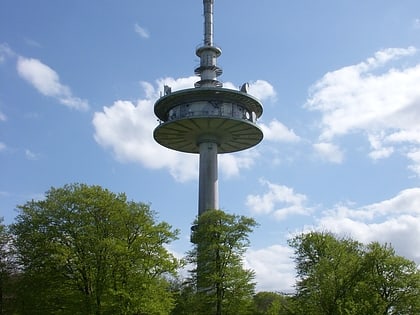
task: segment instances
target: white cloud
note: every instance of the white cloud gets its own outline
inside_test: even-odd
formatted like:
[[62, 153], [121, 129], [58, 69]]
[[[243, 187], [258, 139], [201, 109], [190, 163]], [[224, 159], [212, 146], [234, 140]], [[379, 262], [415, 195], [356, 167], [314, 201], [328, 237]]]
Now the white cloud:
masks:
[[392, 146], [384, 147], [384, 133], [382, 132], [379, 134], [372, 134], [368, 135], [368, 139], [372, 148], [372, 150], [369, 154], [370, 157], [374, 160], [386, 158], [390, 156], [394, 151], [394, 149]]
[[234, 177], [239, 175], [241, 169], [250, 169], [259, 155], [258, 151], [254, 149], [250, 149], [236, 153], [228, 154], [222, 154], [218, 156], [219, 163], [219, 167], [222, 173], [228, 178]]
[[319, 143], [316, 143], [312, 145], [316, 153], [323, 159], [330, 162], [339, 164], [343, 161], [344, 155], [338, 146], [331, 143], [323, 142]]
[[[167, 84], [174, 91], [188, 88], [192, 88], [197, 80], [196, 75], [191, 77], [175, 79], [167, 77], [157, 80], [156, 87], [148, 82], [140, 82], [145, 94], [145, 98], [135, 102], [119, 100], [110, 106], [104, 106], [103, 111], [94, 113], [93, 122], [95, 130], [94, 139], [102, 146], [111, 150], [116, 158], [121, 161], [136, 162], [148, 168], [157, 169], [167, 169], [174, 178], [181, 182], [198, 178], [198, 155], [182, 153], [165, 148], [154, 141], [153, 136], [153, 131], [157, 125], [157, 119], [153, 111], [154, 102], [158, 99], [162, 87]], [[221, 173], [229, 177], [238, 175], [241, 169], [249, 168], [253, 165], [255, 158], [259, 153], [255, 150], [248, 150], [240, 153], [219, 156]], [[234, 86], [229, 83], [225, 86]], [[262, 96], [264, 93], [259, 92]]]
[[[397, 254], [414, 261], [420, 264], [420, 216], [420, 188], [416, 187], [404, 190], [389, 199], [358, 207], [354, 204], [340, 204], [329, 210], [324, 211], [316, 218], [313, 226], [306, 226], [303, 232], [316, 231], [329, 231], [337, 235], [351, 238], [365, 244], [372, 242], [387, 243], [392, 245]], [[248, 250], [245, 257], [245, 266], [256, 271], [257, 290], [292, 292], [295, 281], [296, 273], [294, 269], [295, 265], [293, 260], [294, 252], [292, 248], [278, 244], [274, 244], [265, 248]], [[267, 194], [254, 200], [262, 207], [255, 209], [261, 213], [273, 213], [273, 197]], [[296, 200], [293, 191], [289, 188], [279, 186], [278, 191], [284, 191], [277, 194], [287, 196], [281, 199]], [[290, 236], [302, 233], [301, 228]]]
[[257, 80], [255, 81], [249, 82], [249, 94], [253, 95], [254, 96], [261, 101], [267, 100], [272, 99], [270, 100], [275, 100], [276, 98], [276, 93], [274, 87], [268, 82], [264, 80]]
[[285, 125], [278, 121], [279, 120], [274, 119], [267, 125], [263, 124], [259, 124], [264, 134], [264, 139], [268, 141], [279, 142], [296, 142], [300, 140], [300, 137], [295, 134], [293, 130], [289, 130]]
[[401, 130], [397, 132], [392, 133], [384, 139], [382, 139], [386, 141], [390, 143], [396, 142], [394, 143], [400, 143], [404, 142], [411, 143], [420, 144], [420, 128], [411, 128], [408, 130]]
[[420, 188], [410, 188], [400, 192], [393, 198], [357, 208], [354, 208], [354, 204], [345, 205], [347, 204], [340, 204], [334, 207], [334, 209], [323, 212], [328, 216], [340, 218], [347, 218], [365, 221], [371, 221], [377, 218], [383, 217], [388, 218], [397, 215], [409, 214], [410, 215], [420, 215]]
[[72, 95], [72, 93], [69, 87], [61, 83], [58, 74], [53, 69], [36, 59], [19, 57], [17, 63], [17, 70], [20, 76], [28, 82], [43, 95], [55, 98], [63, 105], [79, 110], [86, 110], [90, 107], [86, 101]]
[[5, 144], [2, 142], [0, 142], [0, 151], [2, 151], [6, 149], [7, 148], [6, 144]]
[[372, 150], [368, 155], [373, 159], [388, 158], [395, 152], [405, 155], [414, 162], [411, 169], [419, 170], [418, 162], [407, 154], [407, 146], [414, 146], [419, 150], [420, 141], [419, 137], [420, 113], [419, 109], [420, 103], [420, 64], [412, 66], [403, 66], [395, 60], [412, 57], [418, 52], [414, 47], [404, 48], [390, 48], [379, 51], [365, 61], [355, 65], [345, 67], [326, 74], [311, 88], [310, 96], [305, 105], [306, 109], [318, 111], [322, 113], [320, 142], [331, 142], [333, 138], [350, 134], [357, 132], [368, 137]]
[[371, 212], [375, 215], [400, 214], [409, 214], [420, 215], [420, 188], [412, 188], [404, 190], [399, 193], [394, 197], [388, 200], [373, 204], [365, 207], [367, 211]]
[[38, 160], [39, 156], [39, 154], [37, 154], [28, 149], [25, 150], [25, 155], [28, 160]]
[[315, 229], [324, 230], [328, 230], [341, 235], [349, 236], [364, 243], [375, 241], [382, 243], [391, 243], [399, 254], [420, 263], [420, 254], [417, 249], [420, 248], [420, 188], [410, 188], [402, 191], [390, 199], [357, 208], [350, 206], [339, 205], [332, 209], [324, 212], [322, 216], [319, 220]]
[[151, 36], [150, 35], [148, 31], [144, 28], [139, 25], [140, 24], [135, 23], [134, 27], [134, 31], [141, 37], [147, 39]]
[[6, 115], [4, 113], [0, 112], [0, 121], [6, 121], [7, 119]]
[[[111, 149], [118, 160], [125, 162], [137, 162], [148, 168], [155, 169], [168, 169], [173, 177], [177, 180], [182, 182], [196, 178], [198, 173], [198, 160], [196, 155], [177, 152], [176, 151], [167, 149], [155, 142], [153, 138], [153, 131], [157, 125], [157, 119], [154, 114], [153, 109], [154, 101], [159, 97], [159, 92], [150, 83], [144, 82], [140, 82], [146, 94], [146, 99], [138, 100], [136, 104], [132, 102], [119, 100], [109, 107], [104, 107], [102, 112], [95, 112], [93, 119], [93, 123], [95, 130], [94, 138], [101, 146]], [[162, 87], [164, 84], [169, 85], [175, 90], [191, 87], [196, 79], [196, 77], [178, 79], [166, 78], [158, 80], [157, 86]]]
[[327, 230], [340, 235], [350, 236], [359, 241], [366, 244], [375, 241], [379, 242], [383, 244], [387, 243], [392, 245], [396, 250], [398, 254], [413, 260], [418, 264], [420, 263], [420, 255], [418, 251], [420, 247], [420, 220], [418, 216], [403, 215], [395, 217], [376, 223], [368, 223], [354, 219], [339, 217], [324, 217], [319, 222], [319, 230]]
[[14, 56], [15, 54], [12, 49], [11, 49], [7, 43], [1, 43], [0, 46], [0, 64], [4, 63], [5, 62], [7, 58]]
[[180, 181], [185, 181], [196, 177], [197, 171], [197, 157], [191, 154], [185, 154], [164, 148], [155, 142], [153, 138], [153, 130], [157, 126], [157, 122], [152, 110], [153, 108], [153, 102], [149, 100], [140, 100], [135, 104], [129, 101], [116, 101], [111, 107], [104, 107], [103, 112], [95, 112], [93, 120], [93, 124], [95, 128], [95, 133], [94, 137], [97, 142], [104, 147], [112, 150], [116, 158], [121, 161], [138, 162], [149, 168], [156, 169], [167, 168], [174, 177]]
[[268, 191], [261, 195], [257, 195], [251, 194], [246, 197], [246, 205], [253, 214], [272, 214], [277, 220], [282, 220], [291, 215], [308, 215], [312, 210], [305, 206], [307, 198], [304, 194], [295, 193], [293, 189], [283, 185], [274, 184], [266, 180], [260, 180], [260, 183], [268, 188]]
[[279, 291], [289, 293], [293, 292], [293, 286], [295, 283], [295, 276], [294, 263], [292, 259], [293, 251], [290, 247], [279, 245], [273, 245], [266, 248], [256, 250], [252, 249], [248, 250], [245, 256], [245, 267], [254, 270], [256, 274], [257, 290], [260, 291]]
[[413, 162], [410, 166], [409, 164], [409, 169], [411, 170], [419, 176], [420, 176], [420, 148], [418, 147], [414, 149], [411, 149], [407, 154], [407, 158], [411, 160]]

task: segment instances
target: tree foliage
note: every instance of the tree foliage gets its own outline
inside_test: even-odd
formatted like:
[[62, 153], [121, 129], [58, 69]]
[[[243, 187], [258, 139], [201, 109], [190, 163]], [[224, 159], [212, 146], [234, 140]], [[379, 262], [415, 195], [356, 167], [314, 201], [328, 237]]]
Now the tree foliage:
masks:
[[10, 245], [11, 245], [11, 236], [9, 230], [7, 226], [3, 224], [3, 218], [0, 218], [0, 314], [4, 314], [11, 313], [11, 310], [13, 302], [13, 298], [11, 295], [14, 277], [15, 265]]
[[298, 280], [296, 285], [297, 293], [295, 297], [298, 307], [295, 311], [296, 314], [324, 314], [328, 315], [363, 314], [384, 315], [388, 314], [409, 315], [419, 314], [420, 280], [420, 275], [415, 264], [407, 259], [396, 255], [393, 249], [388, 245], [381, 245], [375, 242], [366, 246], [348, 238], [338, 238], [329, 233], [314, 232], [296, 236], [288, 243], [295, 248], [295, 257]]
[[51, 188], [41, 201], [30, 201], [18, 207], [19, 213], [14, 224], [5, 227], [0, 218], [0, 314], [83, 314], [182, 315], [221, 314], [288, 315], [420, 315], [420, 271], [414, 262], [397, 255], [391, 245], [374, 242], [366, 245], [348, 238], [340, 238], [328, 232], [313, 232], [294, 236], [288, 243], [294, 248], [297, 274], [296, 291], [292, 296], [271, 292], [255, 293], [254, 272], [243, 267], [243, 256], [249, 245], [248, 236], [256, 225], [255, 220], [243, 216], [231, 215], [219, 210], [209, 210], [195, 220], [191, 238], [194, 246], [185, 259], [194, 267], [186, 281], [182, 282], [176, 273], [180, 263], [165, 247], [176, 238], [178, 232], [165, 222], [157, 222], [155, 214], [147, 204], [128, 201], [124, 194], [115, 194], [98, 186], [73, 184], [58, 188]]
[[58, 189], [53, 188], [47, 192], [44, 201], [30, 201], [19, 207], [20, 213], [12, 226], [19, 262], [22, 272], [21, 286], [18, 292], [20, 311], [25, 314], [30, 310], [31, 314], [168, 314], [173, 302], [165, 276], [175, 272], [178, 264], [176, 259], [166, 250], [165, 246], [177, 237], [177, 233], [165, 222], [156, 222], [155, 215], [148, 205], [127, 200], [125, 194], [115, 194], [98, 186], [89, 186], [81, 184], [71, 184]]
[[262, 291], [254, 295], [253, 300], [254, 309], [253, 312], [254, 315], [275, 315], [284, 314], [284, 310], [287, 309], [286, 302], [287, 298], [279, 293]]
[[231, 215], [219, 210], [209, 210], [199, 216], [195, 221], [192, 236], [193, 248], [188, 254], [188, 261], [197, 267], [191, 271], [191, 282], [197, 290], [195, 305], [199, 307], [194, 311], [198, 314], [246, 314], [249, 309], [254, 287], [254, 272], [244, 268], [242, 258], [249, 244], [248, 235], [257, 224], [253, 219], [242, 216]]

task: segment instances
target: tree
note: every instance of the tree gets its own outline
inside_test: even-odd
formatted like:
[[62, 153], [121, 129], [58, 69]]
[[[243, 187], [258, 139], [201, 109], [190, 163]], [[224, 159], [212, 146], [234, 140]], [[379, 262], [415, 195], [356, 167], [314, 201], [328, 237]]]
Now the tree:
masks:
[[294, 237], [289, 243], [295, 250], [295, 257], [298, 280], [296, 285], [297, 293], [295, 298], [299, 307], [297, 314], [325, 314], [336, 315], [347, 314], [362, 315], [366, 314], [379, 315], [413, 315], [419, 313], [420, 276], [415, 264], [404, 258], [396, 255], [392, 248], [387, 245], [382, 246], [377, 243], [372, 243], [366, 246], [348, 238], [338, 238], [330, 233], [311, 232]]
[[176, 239], [177, 233], [170, 225], [164, 222], [156, 223], [155, 214], [148, 205], [127, 200], [125, 194], [115, 194], [98, 186], [89, 186], [82, 184], [71, 184], [58, 189], [52, 188], [47, 192], [44, 200], [38, 201], [32, 200], [19, 207], [20, 213], [11, 228], [15, 236], [14, 244], [18, 254], [17, 258], [23, 274], [19, 292], [21, 313], [46, 314], [169, 314], [173, 301], [165, 275], [176, 272], [178, 261], [166, 250], [165, 245]]
[[268, 292], [262, 291], [264, 292], [259, 292], [253, 296], [254, 311], [253, 314], [256, 315], [277, 315], [281, 314], [282, 305], [285, 299], [281, 294], [274, 292]]
[[248, 235], [257, 224], [253, 219], [243, 216], [231, 215], [219, 210], [209, 210], [202, 214], [195, 220], [192, 235], [193, 249], [188, 253], [187, 260], [197, 266], [191, 272], [191, 282], [197, 290], [195, 303], [200, 307], [195, 312], [199, 314], [246, 314], [250, 308], [255, 285], [254, 280], [254, 272], [243, 267], [242, 257], [249, 245]]
[[12, 287], [14, 267], [15, 269], [12, 253], [10, 249], [11, 236], [6, 225], [3, 224], [3, 218], [0, 218], [0, 314], [11, 313], [10, 309], [12, 305], [13, 295]]
[[298, 279], [296, 287], [299, 298], [303, 302], [304, 312], [307, 314], [314, 314], [337, 315], [342, 314], [342, 310], [343, 304], [350, 295], [353, 287], [359, 281], [361, 274], [360, 270], [361, 266], [361, 244], [349, 239], [337, 239], [332, 234], [312, 232], [294, 237], [289, 243], [295, 250], [295, 257]]
[[171, 315], [189, 315], [197, 313], [197, 308], [196, 301], [197, 303], [196, 288], [189, 282], [184, 282], [178, 278], [173, 280], [172, 284], [171, 289], [174, 294], [175, 302], [175, 307], [171, 310]]
[[367, 268], [367, 283], [370, 288], [374, 288], [374, 301], [377, 303], [371, 303], [373, 310], [379, 314], [420, 314], [420, 273], [415, 263], [395, 254], [394, 250], [389, 244], [381, 245], [377, 242], [373, 242], [367, 246], [365, 257], [365, 264]]

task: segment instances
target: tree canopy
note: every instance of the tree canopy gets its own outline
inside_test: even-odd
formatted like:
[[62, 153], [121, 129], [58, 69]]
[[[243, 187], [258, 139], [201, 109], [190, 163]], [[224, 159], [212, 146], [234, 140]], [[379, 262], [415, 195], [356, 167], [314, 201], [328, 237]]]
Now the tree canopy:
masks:
[[127, 200], [125, 194], [115, 194], [98, 186], [89, 186], [81, 184], [73, 184], [58, 188], [51, 188], [41, 201], [30, 201], [18, 207], [20, 212], [11, 228], [15, 238], [14, 245], [17, 251], [17, 259], [22, 275], [18, 304], [22, 313], [45, 314], [167, 314], [172, 306], [173, 300], [169, 291], [166, 276], [175, 273], [179, 262], [164, 247], [177, 237], [177, 231], [165, 222], [156, 222], [155, 215], [148, 205]]
[[199, 315], [203, 314], [226, 315], [230, 314], [247, 315], [420, 315], [420, 271], [414, 262], [397, 255], [391, 245], [375, 242], [363, 244], [348, 237], [340, 237], [328, 232], [310, 232], [294, 236], [288, 243], [294, 250], [297, 275], [294, 294], [286, 295], [276, 292], [255, 292], [255, 272], [244, 267], [243, 257], [249, 245], [249, 236], [256, 224], [255, 219], [226, 213], [220, 210], [208, 210], [195, 219], [191, 235], [192, 247], [185, 259], [192, 267], [187, 278], [182, 280], [178, 269], [184, 262], [176, 259], [167, 249], [167, 245], [177, 238], [178, 232], [165, 222], [159, 222], [148, 204], [131, 201], [122, 193], [116, 194], [100, 187], [81, 184], [72, 184], [48, 190], [43, 200], [31, 200], [18, 207], [19, 212], [13, 224], [5, 226], [0, 218], [0, 314], [58, 314], [102, 315], [111, 314], [138, 315]]
[[197, 267], [191, 271], [191, 280], [197, 290], [198, 305], [197, 314], [247, 314], [249, 309], [255, 285], [254, 280], [254, 272], [243, 267], [243, 255], [250, 244], [248, 236], [256, 225], [255, 220], [244, 216], [231, 215], [219, 210], [208, 210], [202, 214], [195, 220], [192, 235], [193, 248], [188, 254], [188, 261]]
[[313, 314], [338, 315], [342, 314], [403, 315], [409, 315], [420, 314], [420, 274], [415, 263], [405, 258], [396, 255], [394, 250], [388, 244], [382, 245], [376, 242], [364, 245], [349, 238], [339, 238], [330, 233], [312, 232], [299, 235], [290, 240], [290, 244], [295, 250], [296, 269], [298, 277], [296, 286], [297, 292], [295, 297], [297, 307], [296, 314]]
[[5, 314], [10, 313], [11, 305], [10, 299], [8, 295], [11, 290], [12, 280], [11, 276], [13, 272], [15, 264], [14, 265], [13, 257], [10, 246], [11, 238], [8, 227], [3, 224], [3, 218], [0, 217], [0, 314]]

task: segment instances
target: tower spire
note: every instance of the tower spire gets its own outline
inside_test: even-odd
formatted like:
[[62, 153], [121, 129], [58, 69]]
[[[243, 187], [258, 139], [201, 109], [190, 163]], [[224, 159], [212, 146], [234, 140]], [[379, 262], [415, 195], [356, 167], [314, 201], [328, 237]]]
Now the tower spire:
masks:
[[195, 69], [195, 74], [200, 76], [201, 80], [195, 83], [195, 87], [222, 87], [222, 83], [216, 79], [222, 74], [222, 69], [218, 67], [216, 62], [217, 58], [221, 55], [221, 49], [213, 45], [213, 14], [214, 0], [203, 0], [204, 14], [204, 39], [203, 46], [199, 47], [196, 51], [196, 55], [200, 58], [200, 66]]

